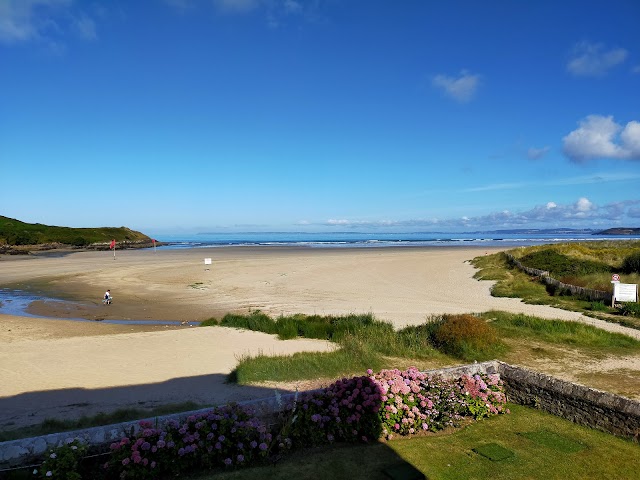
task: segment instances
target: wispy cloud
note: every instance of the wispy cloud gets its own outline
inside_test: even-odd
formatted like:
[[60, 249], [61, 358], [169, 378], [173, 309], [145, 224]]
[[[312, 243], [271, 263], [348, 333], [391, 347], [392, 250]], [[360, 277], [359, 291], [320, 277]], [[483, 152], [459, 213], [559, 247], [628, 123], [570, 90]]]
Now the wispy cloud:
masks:
[[589, 115], [579, 122], [579, 127], [563, 138], [563, 152], [572, 161], [581, 163], [594, 159], [617, 159], [640, 160], [640, 121], [630, 121], [623, 127], [615, 122], [612, 116]]
[[93, 40], [97, 39], [97, 35], [95, 22], [90, 18], [84, 15], [75, 21], [75, 26], [81, 37], [87, 40]]
[[442, 74], [436, 75], [432, 81], [433, 86], [443, 90], [445, 94], [453, 98], [458, 102], [465, 103], [471, 100], [475, 95], [480, 82], [480, 75], [475, 75], [471, 74], [465, 70], [463, 70], [458, 77], [453, 77]]
[[53, 16], [60, 8], [70, 5], [71, 0], [5, 0], [0, 3], [0, 41], [7, 44], [18, 43], [34, 40], [46, 35], [52, 30], [55, 30], [56, 26]]
[[257, 8], [260, 4], [259, 0], [214, 0], [214, 4], [218, 10], [223, 13], [234, 14], [243, 14], [251, 11]]
[[195, 4], [194, 1], [196, 0], [164, 0], [164, 4], [165, 3], [170, 6], [178, 9], [184, 11], [194, 8]]
[[640, 65], [636, 65], [631, 69], [632, 73], [636, 74], [640, 74]]
[[554, 186], [568, 186], [597, 184], [601, 184], [619, 182], [627, 182], [640, 180], [640, 173], [630, 172], [613, 173], [604, 172], [588, 175], [563, 178], [557, 178], [549, 180], [492, 184], [473, 187], [462, 190], [464, 192], [482, 192], [489, 191], [510, 190], [528, 188], [536, 188]]
[[567, 70], [571, 73], [577, 76], [601, 76], [605, 74], [612, 68], [624, 62], [629, 53], [623, 48], [616, 48], [606, 49], [604, 45], [585, 42], [581, 42], [574, 47], [571, 58], [567, 65]]
[[541, 148], [530, 147], [527, 151], [527, 157], [531, 160], [537, 160], [543, 158], [550, 150], [550, 146], [546, 146]]
[[[317, 20], [318, 16], [316, 11], [318, 6], [318, 2], [307, 2], [300, 0], [210, 0], [205, 4], [212, 8], [220, 15], [238, 16], [254, 14], [262, 15], [265, 20], [267, 26], [271, 28], [277, 28], [283, 25], [288, 17], [297, 17], [312, 21]], [[196, 0], [164, 0], [164, 3], [174, 8], [182, 13], [195, 9], [198, 5]]]
[[481, 216], [464, 216], [457, 218], [440, 219], [436, 218], [424, 219], [366, 221], [341, 219], [331, 219], [322, 224], [331, 227], [339, 226], [343, 228], [363, 228], [376, 229], [392, 227], [398, 229], [416, 228], [445, 229], [469, 229], [480, 230], [510, 228], [593, 227], [599, 225], [606, 225], [619, 224], [631, 218], [640, 218], [640, 200], [629, 200], [610, 203], [600, 206], [594, 203], [586, 197], [581, 197], [573, 203], [567, 204], [561, 204], [551, 201], [520, 212], [512, 212], [508, 210], [497, 211]]
[[484, 185], [484, 186], [473, 187], [463, 190], [466, 192], [481, 192], [485, 191], [508, 190], [519, 189], [530, 185], [532, 185], [524, 182], [517, 182], [513, 183], [504, 183]]
[[[39, 42], [47, 47], [53, 52], [61, 52], [65, 50], [64, 41], [66, 35], [74, 34], [85, 40], [94, 40], [98, 38], [96, 23], [90, 16], [85, 13], [73, 11], [73, 0], [0, 0], [0, 43], [8, 45], [32, 42]], [[99, 5], [94, 8], [94, 12], [105, 12]]]

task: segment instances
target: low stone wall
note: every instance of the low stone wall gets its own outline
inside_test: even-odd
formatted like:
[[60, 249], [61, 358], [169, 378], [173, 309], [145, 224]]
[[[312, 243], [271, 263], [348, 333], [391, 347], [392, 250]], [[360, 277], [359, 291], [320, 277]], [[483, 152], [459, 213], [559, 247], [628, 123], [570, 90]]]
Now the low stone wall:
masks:
[[497, 369], [503, 382], [510, 402], [535, 407], [579, 424], [638, 441], [640, 434], [640, 402], [613, 394], [555, 378], [547, 375], [497, 361]]
[[593, 289], [586, 288], [561, 282], [550, 276], [549, 272], [524, 266], [523, 264], [509, 253], [505, 253], [510, 263], [514, 265], [521, 270], [530, 275], [540, 277], [543, 282], [548, 285], [551, 285], [562, 291], [568, 291], [573, 295], [588, 299], [591, 301], [602, 301], [607, 304], [611, 304], [612, 298], [612, 293]]
[[[431, 375], [440, 375], [446, 378], [458, 378], [464, 374], [484, 373], [489, 374], [499, 374], [504, 383], [509, 402], [536, 407], [572, 421], [624, 437], [637, 439], [640, 432], [640, 402], [557, 379], [552, 377], [498, 361], [490, 361], [424, 372]], [[106, 451], [111, 443], [139, 431], [139, 420], [117, 424], [5, 442], [0, 442], [0, 475], [2, 469], [39, 463], [48, 450], [77, 439], [90, 446], [90, 452]], [[274, 390], [274, 395], [268, 398], [239, 403], [252, 406], [261, 417], [268, 418], [281, 410], [281, 406], [294, 399], [295, 393], [276, 395]], [[182, 423], [188, 416], [212, 410], [206, 409], [145, 419], [160, 428], [174, 421]]]

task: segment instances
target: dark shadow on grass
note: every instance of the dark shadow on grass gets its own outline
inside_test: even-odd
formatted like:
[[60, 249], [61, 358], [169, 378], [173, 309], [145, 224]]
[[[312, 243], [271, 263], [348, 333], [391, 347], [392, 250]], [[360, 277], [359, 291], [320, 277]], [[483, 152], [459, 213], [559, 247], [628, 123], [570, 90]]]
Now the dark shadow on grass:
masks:
[[49, 419], [54, 419], [59, 421], [74, 420], [103, 413], [107, 414], [120, 409], [134, 409], [146, 411], [165, 405], [191, 402], [203, 407], [221, 405], [234, 401], [238, 402], [271, 397], [275, 394], [274, 389], [230, 384], [226, 382], [226, 374], [212, 374], [172, 379], [164, 382], [93, 389], [75, 388], [30, 392], [8, 397], [0, 398], [0, 432], [8, 432], [24, 426], [38, 425]]

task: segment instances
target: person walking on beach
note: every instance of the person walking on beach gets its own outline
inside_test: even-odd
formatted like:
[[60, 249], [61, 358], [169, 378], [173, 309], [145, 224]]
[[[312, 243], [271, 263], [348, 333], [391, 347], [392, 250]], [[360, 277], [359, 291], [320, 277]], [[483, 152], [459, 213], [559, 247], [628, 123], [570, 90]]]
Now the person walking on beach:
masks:
[[105, 293], [104, 296], [103, 303], [107, 305], [111, 303], [112, 298], [110, 292], [109, 288]]

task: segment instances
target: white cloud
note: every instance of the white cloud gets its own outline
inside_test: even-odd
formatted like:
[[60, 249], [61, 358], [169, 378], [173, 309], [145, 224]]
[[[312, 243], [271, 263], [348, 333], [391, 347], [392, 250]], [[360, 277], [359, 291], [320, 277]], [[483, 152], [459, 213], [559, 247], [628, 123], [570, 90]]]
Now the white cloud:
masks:
[[470, 101], [474, 96], [479, 85], [480, 77], [479, 75], [473, 75], [464, 70], [462, 70], [459, 77], [450, 77], [442, 74], [436, 75], [433, 79], [432, 84], [436, 87], [440, 88], [449, 96], [462, 103]]
[[349, 225], [353, 222], [348, 221], [350, 220], [342, 219], [330, 219], [325, 223], [328, 225]]
[[579, 212], [587, 212], [593, 209], [594, 208], [593, 203], [588, 200], [587, 198], [583, 197], [577, 201], [575, 205], [575, 209]]
[[600, 158], [640, 160], [640, 123], [636, 121], [629, 122], [624, 128], [613, 120], [612, 116], [590, 115], [579, 122], [579, 128], [571, 132], [563, 138], [563, 151], [568, 158], [576, 162], [584, 162], [588, 160]]
[[531, 160], [537, 160], [543, 158], [550, 150], [550, 146], [546, 146], [541, 148], [536, 148], [532, 147], [528, 149], [527, 153], [527, 157]]
[[631, 73], [640, 74], [640, 65], [638, 65], [634, 66], [631, 70], [633, 72]]
[[330, 219], [322, 224], [333, 227], [378, 229], [385, 228], [405, 229], [420, 228], [437, 228], [441, 231], [448, 229], [484, 230], [514, 228], [551, 228], [564, 227], [587, 228], [605, 224], [612, 225], [635, 218], [640, 218], [640, 200], [629, 200], [598, 206], [585, 197], [581, 197], [575, 203], [561, 204], [551, 201], [522, 212], [513, 212], [509, 210], [503, 210], [476, 217], [462, 216], [458, 218], [442, 219], [435, 218], [421, 219], [365, 221]]
[[582, 42], [574, 47], [573, 54], [567, 65], [567, 70], [571, 73], [578, 76], [603, 76], [608, 70], [625, 61], [629, 52], [622, 48], [607, 49], [601, 44], [593, 44], [586, 42]]

